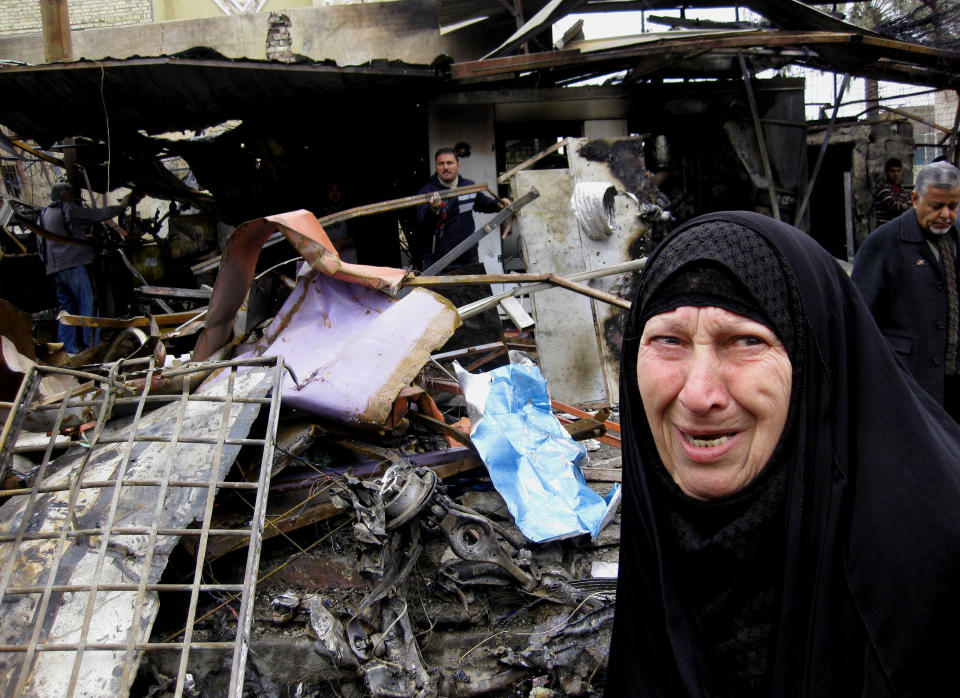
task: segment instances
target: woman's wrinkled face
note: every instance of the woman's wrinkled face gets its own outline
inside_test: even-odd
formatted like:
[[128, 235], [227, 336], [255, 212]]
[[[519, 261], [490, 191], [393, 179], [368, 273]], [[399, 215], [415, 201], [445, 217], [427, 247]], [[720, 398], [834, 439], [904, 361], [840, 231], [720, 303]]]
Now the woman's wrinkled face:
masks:
[[749, 484], [764, 469], [783, 432], [789, 408], [792, 383], [792, 368], [786, 349], [771, 329], [760, 323], [721, 308], [685, 306], [650, 318], [644, 328], [638, 352], [637, 380], [647, 419], [659, 454], [669, 474], [685, 494], [696, 499], [711, 500], [727, 497]]

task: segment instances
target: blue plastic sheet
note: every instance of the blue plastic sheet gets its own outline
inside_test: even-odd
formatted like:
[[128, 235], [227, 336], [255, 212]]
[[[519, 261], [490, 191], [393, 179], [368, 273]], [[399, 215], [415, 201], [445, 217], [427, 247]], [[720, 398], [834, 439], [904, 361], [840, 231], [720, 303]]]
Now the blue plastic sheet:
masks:
[[482, 374], [471, 374], [456, 366], [457, 376], [466, 397], [471, 420], [471, 438], [488, 469], [494, 486], [504, 499], [520, 530], [533, 542], [543, 542], [588, 533], [594, 537], [612, 516], [619, 502], [619, 484], [604, 498], [588, 487], [580, 468], [587, 456], [585, 449], [574, 441], [552, 413], [545, 380], [537, 365], [513, 363]]

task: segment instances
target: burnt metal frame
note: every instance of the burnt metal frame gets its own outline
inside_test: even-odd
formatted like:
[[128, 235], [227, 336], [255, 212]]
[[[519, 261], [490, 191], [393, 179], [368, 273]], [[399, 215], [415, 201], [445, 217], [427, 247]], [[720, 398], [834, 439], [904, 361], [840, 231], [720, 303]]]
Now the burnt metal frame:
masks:
[[[29, 643], [0, 646], [0, 653], [25, 653], [14, 686], [8, 686], [9, 695], [20, 696], [27, 692], [37, 652], [56, 651], [76, 652], [66, 696], [75, 695], [83, 654], [98, 651], [125, 652], [120, 686], [130, 686], [138, 666], [137, 657], [146, 650], [180, 650], [175, 696], [184, 694], [190, 649], [232, 650], [229, 697], [241, 697], [252, 621], [255, 590], [280, 401], [280, 387], [284, 366], [281, 357], [262, 357], [257, 359], [197, 363], [172, 371], [159, 371], [150, 359], [135, 377], [143, 379], [140, 394], [122, 398], [121, 394], [135, 392], [124, 382], [132, 376], [121, 371], [138, 363], [106, 365], [108, 376], [53, 367], [32, 366], [27, 372], [0, 435], [0, 483], [5, 481], [14, 445], [28, 411], [56, 410], [55, 422], [39, 470], [30, 487], [0, 490], [0, 497], [25, 496], [29, 499], [17, 530], [0, 532], [0, 546], [14, 545], [0, 576], [0, 602], [14, 601], [22, 595], [41, 595]], [[132, 457], [134, 442], [207, 443], [216, 447], [214, 465], [222, 461], [224, 445], [249, 445], [262, 448], [258, 482], [219, 482], [216, 465], [210, 468], [209, 480], [171, 480], [169, 470], [177, 449], [171, 449], [164, 469], [167, 475], [157, 480], [124, 479]], [[146, 572], [136, 584], [99, 584], [111, 537], [123, 535], [148, 535], [144, 569], [149, 571], [158, 536], [199, 536], [193, 580], [186, 584], [148, 583]], [[99, 411], [86, 454], [68, 484], [43, 486], [44, 477], [54, 470], [50, 466], [55, 437], [63, 428], [67, 407], [94, 407]], [[191, 592], [186, 624], [180, 642], [137, 642], [143, 596], [149, 591]], [[87, 640], [98, 591], [137, 591], [137, 600], [125, 643], [98, 643]], [[229, 592], [241, 596], [234, 641], [193, 642], [193, 634], [199, 593]], [[206, 547], [210, 535], [244, 536], [250, 540], [242, 584], [211, 584], [201, 581]], [[44, 619], [53, 595], [89, 593], [79, 643], [59, 643], [45, 634]], [[157, 523], [169, 490], [186, 487], [206, 488], [205, 508], [200, 528], [160, 528]], [[42, 586], [18, 587], [10, 583], [15, 560], [23, 541], [56, 539], [56, 551]], [[244, 528], [212, 529], [211, 521], [215, 496], [220, 488], [256, 491], [253, 515]], [[190, 395], [186, 379], [180, 395], [150, 395], [150, 386], [156, 377], [172, 379], [223, 368], [228, 369], [226, 396]], [[91, 584], [73, 585], [55, 584], [57, 572], [69, 545], [98, 536], [96, 568]], [[125, 487], [158, 487], [152, 526], [123, 528], [112, 525]], [[187, 404], [198, 401], [224, 403], [219, 431], [216, 438], [182, 438], [180, 430]], [[29, 533], [27, 528], [40, 494], [68, 490], [68, 514], [59, 532]], [[269, 405], [265, 438], [228, 438], [230, 407], [239, 403]], [[80, 490], [113, 488], [108, 517], [95, 528], [81, 529], [77, 523], [75, 507]], [[101, 481], [84, 481], [84, 469], [96, 445], [109, 443], [126, 444], [126, 452], [113, 478]], [[168, 437], [137, 435], [139, 421], [148, 403], [180, 402], [179, 415]], [[58, 404], [44, 405], [35, 402], [41, 378], [48, 373], [72, 377], [75, 381]], [[234, 379], [238, 370], [263, 372], [272, 387], [264, 398], [234, 395]], [[101, 436], [115, 406], [135, 405], [134, 422], [125, 438], [107, 438]], [[77, 384], [79, 379], [93, 381], [97, 393], [90, 397], [90, 384]]]

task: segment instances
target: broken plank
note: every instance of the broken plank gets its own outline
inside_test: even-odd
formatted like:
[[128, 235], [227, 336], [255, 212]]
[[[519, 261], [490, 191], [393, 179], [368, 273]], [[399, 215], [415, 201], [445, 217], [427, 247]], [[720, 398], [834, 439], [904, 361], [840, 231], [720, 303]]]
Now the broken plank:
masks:
[[148, 296], [183, 299], [201, 300], [208, 301], [212, 296], [212, 289], [193, 289], [145, 285], [136, 288], [137, 292], [143, 295]]
[[329, 225], [347, 220], [356, 217], [370, 215], [418, 205], [428, 204], [434, 193], [438, 194], [441, 199], [452, 198], [467, 194], [485, 192], [489, 193], [488, 185], [484, 183], [470, 185], [442, 191], [416, 195], [356, 207], [324, 216], [318, 219], [321, 225]]
[[70, 326], [81, 326], [105, 328], [149, 327], [151, 317], [160, 325], [180, 325], [195, 319], [207, 311], [205, 307], [183, 312], [159, 314], [150, 317], [144, 316], [136, 316], [132, 318], [108, 318], [74, 315], [62, 311], [57, 318], [60, 323]]
[[591, 418], [575, 420], [565, 420], [561, 421], [564, 428], [570, 435], [574, 441], [582, 441], [588, 439], [594, 439], [598, 440], [605, 435], [606, 431], [603, 423]]
[[626, 309], [630, 307], [630, 301], [606, 292], [576, 283], [565, 277], [550, 273], [532, 274], [528, 273], [522, 274], [512, 274], [455, 275], [445, 276], [411, 276], [404, 280], [403, 285], [408, 286], [422, 286], [431, 287], [503, 283], [541, 282], [561, 287], [592, 298]]
[[26, 253], [27, 249], [19, 240], [15, 235], [4, 226], [0, 225], [0, 229], [18, 246], [22, 253]]
[[69, 436], [59, 434], [52, 437], [42, 433], [26, 432], [21, 432], [13, 446], [12, 453], [24, 453], [42, 451], [46, 449], [49, 443], [53, 440], [53, 446], [58, 449], [67, 447], [71, 444], [71, 440]]
[[491, 343], [464, 348], [441, 353], [434, 354], [430, 357], [436, 361], [443, 361], [457, 359], [467, 356], [486, 353], [486, 352], [497, 349], [503, 346], [502, 342]]
[[505, 172], [497, 179], [498, 183], [505, 183], [512, 176], [518, 172], [526, 169], [545, 157], [560, 149], [568, 144], [570, 138], [564, 138], [553, 144], [547, 148], [528, 159]]
[[589, 482], [622, 482], [622, 470], [618, 468], [608, 468], [590, 467], [588, 466], [581, 469], [585, 479]]
[[[356, 217], [372, 215], [398, 209], [427, 204], [434, 193], [415, 195], [356, 207], [325, 216], [317, 219], [321, 226], [329, 226]], [[490, 192], [486, 183], [479, 183], [438, 192], [441, 199], [445, 199], [473, 193]], [[216, 269], [221, 264], [222, 254], [191, 266], [191, 271], [195, 274]], [[282, 232], [276, 231], [263, 243], [263, 249], [279, 242], [284, 236]]]

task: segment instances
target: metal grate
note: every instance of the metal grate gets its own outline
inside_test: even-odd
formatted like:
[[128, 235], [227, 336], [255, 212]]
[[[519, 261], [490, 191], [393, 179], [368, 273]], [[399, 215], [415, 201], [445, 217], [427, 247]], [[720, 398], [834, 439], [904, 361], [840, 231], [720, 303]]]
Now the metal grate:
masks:
[[[241, 696], [251, 627], [253, 602], [279, 406], [282, 358], [267, 358], [195, 364], [164, 372], [150, 362], [105, 365], [106, 375], [48, 367], [30, 368], [0, 434], [0, 499], [0, 600], [4, 621], [0, 629], [0, 678], [10, 696], [128, 695], [144, 652], [156, 650], [179, 653], [175, 695], [182, 696], [188, 681], [191, 651], [232, 652], [229, 696]], [[250, 543], [242, 578], [223, 583], [204, 579], [204, 556], [212, 535], [245, 537]], [[203, 603], [227, 594], [240, 598], [240, 610], [209, 639], [198, 630]], [[253, 512], [227, 528], [211, 527], [217, 492], [227, 489], [249, 501]], [[171, 582], [162, 576], [170, 553], [182, 538], [196, 554], [192, 573]], [[258, 481], [225, 481], [242, 446], [260, 458]], [[49, 433], [41, 457], [25, 462], [14, 453], [28, 431]], [[158, 641], [150, 638], [157, 612], [182, 619], [182, 631]], [[50, 377], [69, 380], [69, 388], [54, 400], [37, 400], [41, 381]], [[269, 407], [262, 439], [249, 436], [254, 420], [264, 406]], [[68, 432], [75, 436], [69, 449], [57, 456], [56, 435]]]

